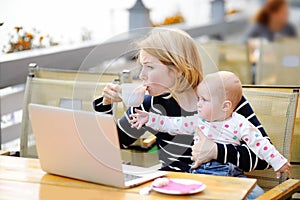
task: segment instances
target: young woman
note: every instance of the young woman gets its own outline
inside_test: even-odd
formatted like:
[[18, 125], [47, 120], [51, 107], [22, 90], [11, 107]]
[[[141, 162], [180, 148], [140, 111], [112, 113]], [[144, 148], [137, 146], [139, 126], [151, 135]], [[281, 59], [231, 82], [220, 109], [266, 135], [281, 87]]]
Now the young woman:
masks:
[[[139, 50], [139, 61], [142, 67], [140, 77], [149, 94], [145, 96], [144, 103], [138, 108], [140, 109], [168, 116], [190, 116], [195, 114], [197, 109], [197, 97], [194, 90], [203, 78], [202, 66], [198, 50], [193, 40], [187, 33], [177, 30], [168, 30], [154, 29], [147, 38], [137, 42], [137, 46]], [[268, 167], [267, 163], [259, 159], [249, 148], [246, 143], [236, 146], [229, 144], [220, 144], [207, 140], [201, 142], [207, 142], [206, 148], [197, 149], [192, 153], [193, 136], [187, 135], [173, 135], [159, 132], [147, 127], [140, 129], [131, 128], [131, 124], [128, 121], [130, 114], [134, 113], [134, 108], [129, 108], [126, 112], [125, 116], [117, 122], [120, 143], [121, 147], [125, 148], [134, 142], [138, 138], [148, 131], [155, 135], [158, 148], [159, 159], [162, 164], [162, 170], [170, 170], [175, 171], [188, 172], [192, 163], [191, 157], [199, 164], [213, 160], [223, 163], [231, 163], [246, 171], [257, 169], [264, 169]], [[103, 97], [99, 98], [94, 101], [94, 110], [101, 112], [111, 112], [112, 108], [111, 103], [122, 101], [118, 95], [119, 85], [108, 84], [103, 91]], [[243, 96], [235, 111], [249, 119], [250, 122], [259, 129], [264, 137], [267, 137], [266, 133], [258, 120], [249, 104]], [[255, 198], [263, 192], [258, 186], [254, 193]]]
[[288, 10], [288, 2], [285, 0], [267, 0], [263, 7], [258, 11], [254, 18], [254, 22], [247, 31], [243, 39], [245, 42], [251, 38], [263, 38], [269, 41], [273, 41], [277, 37], [297, 37], [297, 32], [294, 26], [289, 23], [288, 20], [289, 11]]

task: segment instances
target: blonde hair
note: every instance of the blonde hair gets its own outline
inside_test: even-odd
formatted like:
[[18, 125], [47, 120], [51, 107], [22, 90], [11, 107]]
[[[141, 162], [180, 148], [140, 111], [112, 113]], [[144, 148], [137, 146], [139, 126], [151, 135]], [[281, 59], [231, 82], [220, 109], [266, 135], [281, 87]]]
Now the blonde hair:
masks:
[[154, 29], [149, 36], [142, 40], [135, 42], [139, 50], [143, 50], [158, 59], [162, 63], [166, 65], [171, 69], [175, 71], [176, 77], [176, 81], [174, 86], [171, 90], [171, 96], [173, 92], [182, 92], [190, 87], [195, 88], [202, 81], [203, 77], [202, 65], [198, 51], [193, 39], [185, 32], [180, 30], [174, 29]]

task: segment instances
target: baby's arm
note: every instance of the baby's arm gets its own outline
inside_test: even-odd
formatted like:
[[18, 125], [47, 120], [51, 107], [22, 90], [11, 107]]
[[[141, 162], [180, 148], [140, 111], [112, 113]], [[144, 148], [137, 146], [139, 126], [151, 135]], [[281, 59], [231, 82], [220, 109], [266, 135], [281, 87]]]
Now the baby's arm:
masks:
[[289, 169], [290, 165], [287, 160], [287, 159], [282, 156], [270, 142], [267, 138], [263, 137], [260, 131], [255, 127], [246, 119], [242, 120], [239, 125], [240, 128], [238, 133], [241, 139], [246, 142], [248, 147], [260, 158], [263, 159], [270, 164], [277, 173], [277, 178], [280, 173], [280, 172], [285, 173], [289, 176], [290, 174]]
[[198, 118], [197, 115], [184, 117], [172, 117], [164, 116], [156, 114], [149, 112], [141, 111], [136, 109], [136, 114], [132, 114], [130, 117], [133, 119], [129, 121], [132, 125], [132, 127], [140, 128], [144, 125], [145, 125], [155, 130], [162, 132], [167, 132], [170, 134], [183, 134], [192, 135], [195, 131], [195, 126], [196, 128], [198, 121], [197, 123]]
[[131, 120], [129, 120], [129, 123], [131, 123], [131, 127], [134, 128], [140, 129], [143, 125], [147, 123], [149, 118], [149, 112], [144, 111], [136, 109], [135, 108], [135, 113], [130, 115]]

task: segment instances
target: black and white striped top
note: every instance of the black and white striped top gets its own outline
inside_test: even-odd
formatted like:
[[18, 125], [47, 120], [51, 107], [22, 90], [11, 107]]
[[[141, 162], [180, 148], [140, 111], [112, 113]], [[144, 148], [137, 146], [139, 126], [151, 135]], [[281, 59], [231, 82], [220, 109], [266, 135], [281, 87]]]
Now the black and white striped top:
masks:
[[[192, 164], [191, 157], [191, 149], [193, 142], [193, 136], [187, 135], [173, 135], [156, 131], [148, 127], [144, 127], [139, 130], [132, 128], [130, 123], [128, 121], [128, 116], [134, 112], [134, 108], [129, 108], [126, 113], [117, 123], [120, 144], [122, 148], [125, 148], [131, 144], [148, 130], [150, 132], [156, 136], [156, 143], [158, 147], [158, 151], [159, 159], [162, 164], [163, 170], [180, 171], [188, 172]], [[240, 144], [242, 145], [236, 146], [229, 144], [217, 144], [218, 148], [218, 154], [217, 161], [223, 163], [230, 162], [245, 171], [250, 171], [254, 169], [263, 169], [268, 168], [268, 164], [264, 161], [259, 159], [249, 148], [245, 143]], [[163, 115], [170, 116], [187, 116], [194, 115], [196, 112], [187, 112], [180, 107], [174, 98], [165, 98], [168, 94], [158, 96], [154, 97], [146, 95], [143, 103], [139, 109]], [[263, 136], [267, 137], [266, 133], [257, 118], [247, 100], [243, 97], [236, 109], [237, 112], [245, 117], [255, 126], [260, 130]], [[102, 105], [102, 98], [94, 100], [94, 109], [99, 112], [111, 113], [112, 109], [111, 105]]]

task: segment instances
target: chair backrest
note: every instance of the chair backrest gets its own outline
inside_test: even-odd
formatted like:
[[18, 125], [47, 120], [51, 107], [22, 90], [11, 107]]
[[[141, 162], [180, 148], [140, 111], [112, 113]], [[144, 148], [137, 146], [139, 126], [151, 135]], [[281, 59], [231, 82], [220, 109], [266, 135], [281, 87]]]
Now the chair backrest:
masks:
[[70, 70], [55, 69], [47, 68], [33, 68], [31, 72], [29, 73], [33, 73], [34, 77], [45, 79], [63, 80], [70, 81], [76, 81], [97, 82], [113, 82], [115, 78], [116, 79], [121, 79], [121, 73], [105, 73], [97, 72], [99, 73], [93, 72], [84, 71]]
[[[211, 58], [215, 63], [220, 71], [230, 71], [236, 74], [240, 79], [243, 84], [251, 84], [252, 82], [252, 69], [251, 65], [249, 61], [248, 53], [248, 49], [246, 45], [244, 44], [224, 42], [208, 42], [206, 43], [197, 43], [200, 45], [204, 48]], [[208, 66], [203, 66], [204, 68]]]
[[[300, 141], [300, 98], [298, 98], [297, 110], [296, 115], [294, 130], [294, 133], [292, 139], [291, 161], [292, 162], [300, 166], [300, 153], [299, 155], [300, 149], [300, 145], [298, 145]], [[290, 92], [294, 89], [299, 89], [300, 87], [300, 86], [297, 87], [289, 86], [269, 85], [271, 86], [263, 85], [243, 85], [243, 90], [255, 91], [280, 92]], [[293, 178], [300, 178], [300, 172], [298, 169], [298, 172], [292, 174], [296, 174], [298, 175]], [[292, 171], [297, 170], [293, 166]]]
[[[284, 92], [256, 91], [248, 90], [244, 88], [243, 92], [245, 97], [249, 102], [254, 110], [258, 118], [264, 127], [273, 144], [279, 152], [289, 160], [290, 160], [291, 156], [291, 142], [293, 134], [298, 100], [299, 90], [290, 90], [290, 92]], [[249, 177], [258, 178], [258, 184], [265, 189], [270, 189], [277, 185], [286, 178], [282, 176], [280, 180], [276, 179], [275, 173], [273, 169], [268, 169], [266, 170], [256, 170], [246, 174]]]
[[300, 85], [300, 80], [299, 76], [300, 72], [300, 52], [299, 50], [300, 40], [286, 40], [278, 42], [270, 43], [260, 42], [260, 54], [256, 69], [255, 83], [261, 85]]
[[29, 74], [27, 79], [24, 97], [24, 101], [21, 132], [20, 145], [20, 155], [23, 157], [38, 157], [36, 150], [34, 137], [32, 133], [31, 125], [28, 113], [28, 104], [33, 103], [77, 109], [89, 111], [93, 111], [93, 107], [92, 104], [93, 100], [101, 95], [103, 89], [108, 82], [113, 82], [114, 78], [119, 78], [119, 76], [110, 74], [106, 75], [95, 73], [72, 71], [67, 71], [51, 70], [34, 67], [29, 69]]

